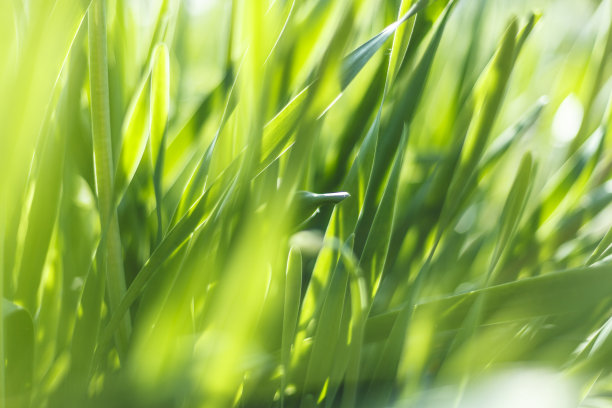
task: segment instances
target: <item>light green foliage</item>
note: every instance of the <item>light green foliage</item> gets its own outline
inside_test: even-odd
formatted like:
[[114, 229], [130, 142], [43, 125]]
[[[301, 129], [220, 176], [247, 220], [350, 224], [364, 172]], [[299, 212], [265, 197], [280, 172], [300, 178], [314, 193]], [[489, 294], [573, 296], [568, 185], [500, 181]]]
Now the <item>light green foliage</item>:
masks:
[[0, 2], [0, 346], [0, 407], [417, 407], [537, 406], [554, 408], [612, 406], [612, 316], [612, 156], [610, 148], [612, 117], [612, 1], [322, 0], [6, 0]]

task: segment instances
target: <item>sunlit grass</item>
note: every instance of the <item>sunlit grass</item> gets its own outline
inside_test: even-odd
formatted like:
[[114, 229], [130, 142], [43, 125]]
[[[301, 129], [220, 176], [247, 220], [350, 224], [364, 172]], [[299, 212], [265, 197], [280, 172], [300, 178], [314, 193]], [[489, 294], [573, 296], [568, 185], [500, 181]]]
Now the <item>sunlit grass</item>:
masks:
[[612, 1], [319, 0], [156, 0], [18, 0], [0, 2], [0, 293], [0, 406], [12, 407], [345, 407], [589, 407], [612, 406], [610, 319], [612, 308], [612, 161], [609, 131], [612, 124]]

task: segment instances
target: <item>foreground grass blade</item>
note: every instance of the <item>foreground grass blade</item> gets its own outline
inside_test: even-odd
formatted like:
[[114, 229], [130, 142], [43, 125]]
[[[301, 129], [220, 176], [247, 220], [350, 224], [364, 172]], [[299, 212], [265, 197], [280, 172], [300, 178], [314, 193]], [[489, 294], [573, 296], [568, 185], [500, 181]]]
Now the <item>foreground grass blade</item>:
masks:
[[31, 316], [27, 311], [3, 298], [2, 303], [2, 310], [4, 351], [6, 358], [3, 363], [6, 377], [5, 400], [6, 406], [18, 408], [27, 408], [30, 404], [30, 398], [33, 380], [34, 350], [34, 329]]
[[158, 230], [157, 241], [161, 240], [164, 231], [163, 220], [163, 202], [162, 179], [165, 150], [165, 143], [169, 111], [170, 97], [170, 65], [168, 49], [165, 44], [159, 44], [154, 51], [152, 72], [151, 75], [151, 102], [150, 106], [151, 126], [151, 134], [150, 138], [151, 146], [152, 160], [154, 167], [153, 181], [156, 201], [157, 225]]
[[281, 382], [280, 394], [281, 406], [284, 406], [285, 392], [290, 361], [291, 348], [297, 326], [299, 315], [301, 293], [302, 275], [302, 257], [298, 250], [292, 249], [289, 254], [287, 266], [284, 298], [284, 304], [283, 327], [281, 345], [281, 360], [283, 367]]

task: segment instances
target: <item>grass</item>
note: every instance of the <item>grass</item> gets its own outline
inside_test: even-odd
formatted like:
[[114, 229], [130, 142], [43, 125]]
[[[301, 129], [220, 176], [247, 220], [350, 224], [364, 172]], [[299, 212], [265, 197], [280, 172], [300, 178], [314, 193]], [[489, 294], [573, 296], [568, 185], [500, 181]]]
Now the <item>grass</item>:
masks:
[[486, 406], [591, 407], [612, 406], [611, 353], [612, 160], [609, 131], [612, 125], [612, 2], [439, 0], [221, 1], [30, 0], [0, 2], [0, 246], [0, 357], [0, 407], [380, 407], [482, 407]]

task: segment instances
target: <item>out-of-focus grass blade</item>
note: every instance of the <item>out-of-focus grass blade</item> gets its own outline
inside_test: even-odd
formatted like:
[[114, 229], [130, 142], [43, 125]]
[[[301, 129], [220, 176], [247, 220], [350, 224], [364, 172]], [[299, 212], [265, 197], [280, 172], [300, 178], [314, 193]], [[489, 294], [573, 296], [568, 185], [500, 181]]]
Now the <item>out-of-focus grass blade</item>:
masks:
[[156, 23], [154, 32], [152, 38], [150, 48], [148, 54], [147, 63], [155, 59], [155, 55], [158, 50], [158, 44], [163, 42], [166, 35], [169, 23], [170, 10], [170, 0], [162, 0], [159, 11], [158, 16]]
[[577, 133], [571, 143], [568, 154], [572, 154], [578, 150], [589, 134], [591, 122], [590, 121], [593, 109], [595, 105], [596, 99], [602, 88], [606, 80], [606, 75], [610, 62], [610, 53], [612, 53], [612, 20], [609, 20], [607, 30], [595, 45], [591, 57], [591, 63], [596, 66], [595, 74], [589, 80], [588, 86], [589, 86], [585, 104], [583, 118]]
[[572, 190], [577, 192], [583, 188], [594, 169], [603, 150], [603, 144], [606, 132], [605, 128], [599, 127], [581, 147], [567, 161], [544, 187], [542, 195], [541, 208], [539, 211], [539, 219], [540, 225], [548, 219], [564, 200], [568, 193]]
[[533, 161], [530, 153], [526, 153], [523, 157], [501, 214], [500, 219], [498, 238], [495, 247], [491, 260], [488, 279], [495, 279], [494, 271], [503, 252], [514, 235], [519, 224], [533, 179]]
[[[122, 130], [123, 135], [121, 149], [117, 166], [114, 191], [115, 205], [119, 204], [137, 169], [146, 147], [149, 137], [151, 129], [151, 122], [149, 103], [150, 84], [148, 80], [149, 76], [149, 71], [141, 81], [139, 89], [131, 103], [126, 114]], [[159, 147], [155, 147], [155, 151], [159, 151]]]
[[291, 349], [297, 327], [301, 297], [302, 271], [302, 260], [301, 253], [296, 249], [291, 249], [289, 255], [287, 265], [285, 287], [283, 317], [282, 342], [281, 347], [281, 362], [283, 367], [281, 388], [280, 391], [281, 407], [284, 407], [285, 390], [287, 383], [287, 371], [289, 368]]
[[399, 181], [405, 153], [408, 136], [408, 128], [405, 126], [400, 143], [396, 152], [394, 163], [382, 198], [375, 215], [359, 262], [359, 266], [364, 272], [368, 281], [368, 291], [372, 295], [377, 291], [382, 275], [392, 233], [395, 214], [397, 192], [399, 187]]
[[339, 330], [343, 312], [347, 289], [348, 279], [349, 278], [347, 269], [343, 262], [337, 264], [330, 280], [329, 287], [325, 292], [323, 304], [317, 318], [316, 327], [303, 386], [304, 393], [317, 392], [316, 398], [320, 398], [318, 394], [322, 392], [321, 385], [325, 383], [331, 373], [334, 353], [340, 335]]
[[4, 354], [5, 361], [2, 362], [5, 370], [5, 402], [7, 407], [26, 408], [30, 406], [30, 393], [32, 388], [34, 356], [34, 332], [33, 323], [30, 315], [26, 310], [3, 298], [2, 303]]
[[528, 17], [527, 22], [521, 29], [518, 33], [516, 42], [514, 58], [515, 63], [518, 55], [524, 44], [527, 39], [531, 33], [536, 23], [540, 20], [541, 16], [541, 12], [530, 12]]
[[542, 96], [516, 123], [505, 131], [491, 143], [489, 147], [485, 152], [479, 165], [482, 170], [489, 166], [503, 156], [510, 146], [520, 139], [526, 132], [530, 130], [540, 116], [544, 108], [548, 103], [548, 98]]
[[155, 48], [153, 59], [151, 77], [151, 95], [150, 112], [151, 134], [150, 138], [152, 158], [154, 169], [153, 182], [156, 201], [156, 205], [158, 236], [158, 243], [163, 235], [163, 215], [162, 211], [163, 199], [162, 185], [163, 163], [165, 148], [165, 142], [170, 100], [170, 79], [169, 56], [168, 49], [165, 44], [160, 44]]
[[598, 244], [596, 248], [591, 255], [587, 261], [585, 265], [591, 265], [601, 259], [603, 255], [606, 251], [612, 244], [612, 226], [610, 228]]
[[[611, 294], [606, 288], [608, 283], [612, 282], [611, 265], [597, 265], [595, 266], [578, 268], [515, 281], [438, 299], [421, 301], [415, 307], [415, 313], [428, 313], [435, 312], [438, 317], [437, 328], [439, 332], [459, 329], [472, 305], [479, 296], [486, 294], [487, 301], [483, 306], [483, 324], [503, 324], [537, 317], [573, 313], [588, 313], [588, 310], [603, 300], [610, 298]], [[395, 320], [400, 312], [396, 310], [368, 318], [366, 329], [366, 342], [374, 342], [387, 339]]]
[[17, 275], [17, 290], [15, 299], [22, 303], [30, 313], [35, 314], [37, 310], [37, 294], [47, 253], [59, 206], [62, 187], [62, 178], [64, 155], [64, 138], [56, 134], [55, 126], [51, 125], [52, 129], [47, 131], [48, 135], [43, 152], [42, 158], [35, 181], [35, 188], [27, 224], [28, 228], [23, 243]]
[[342, 407], [351, 407], [355, 406], [355, 401], [359, 384], [361, 365], [361, 359], [363, 348], [364, 328], [371, 304], [366, 278], [358, 265], [359, 261], [355, 258], [353, 252], [342, 251], [343, 260], [348, 267], [350, 273], [349, 280], [349, 284], [351, 304], [351, 319], [349, 345], [347, 357], [346, 369], [344, 387], [342, 395]]
[[[204, 194], [168, 233], [156, 248], [136, 276], [118, 305], [104, 331], [98, 344], [101, 349], [107, 346], [110, 341], [122, 318], [160, 267], [188, 238], [195, 231], [200, 228], [208, 220], [208, 216], [214, 211], [219, 203], [209, 203], [208, 196], [216, 196], [227, 190], [227, 186], [218, 182], [212, 184]], [[238, 170], [234, 168], [234, 174]]]
[[[209, 169], [221, 132], [223, 129], [236, 106], [235, 87], [240, 71], [239, 67], [234, 81], [226, 98], [226, 103], [217, 132], [212, 140], [202, 155], [197, 161], [196, 166], [192, 169], [188, 166], [184, 166], [192, 172], [185, 186], [181, 191], [181, 195], [177, 204], [171, 206], [171, 225], [174, 225], [177, 220], [184, 215], [185, 211], [204, 193], [206, 183], [209, 178]], [[219, 90], [226, 88], [227, 84], [224, 82], [218, 86], [214, 92], [219, 92]], [[180, 183], [175, 183], [175, 186], [180, 187]], [[229, 75], [226, 79], [230, 79]]]
[[164, 147], [163, 142], [167, 124], [170, 100], [170, 66], [168, 47], [163, 43], [157, 45], [154, 51], [153, 57], [151, 77], [151, 102], [150, 106], [151, 118], [151, 135], [152, 155], [153, 163], [157, 163], [160, 154]]

